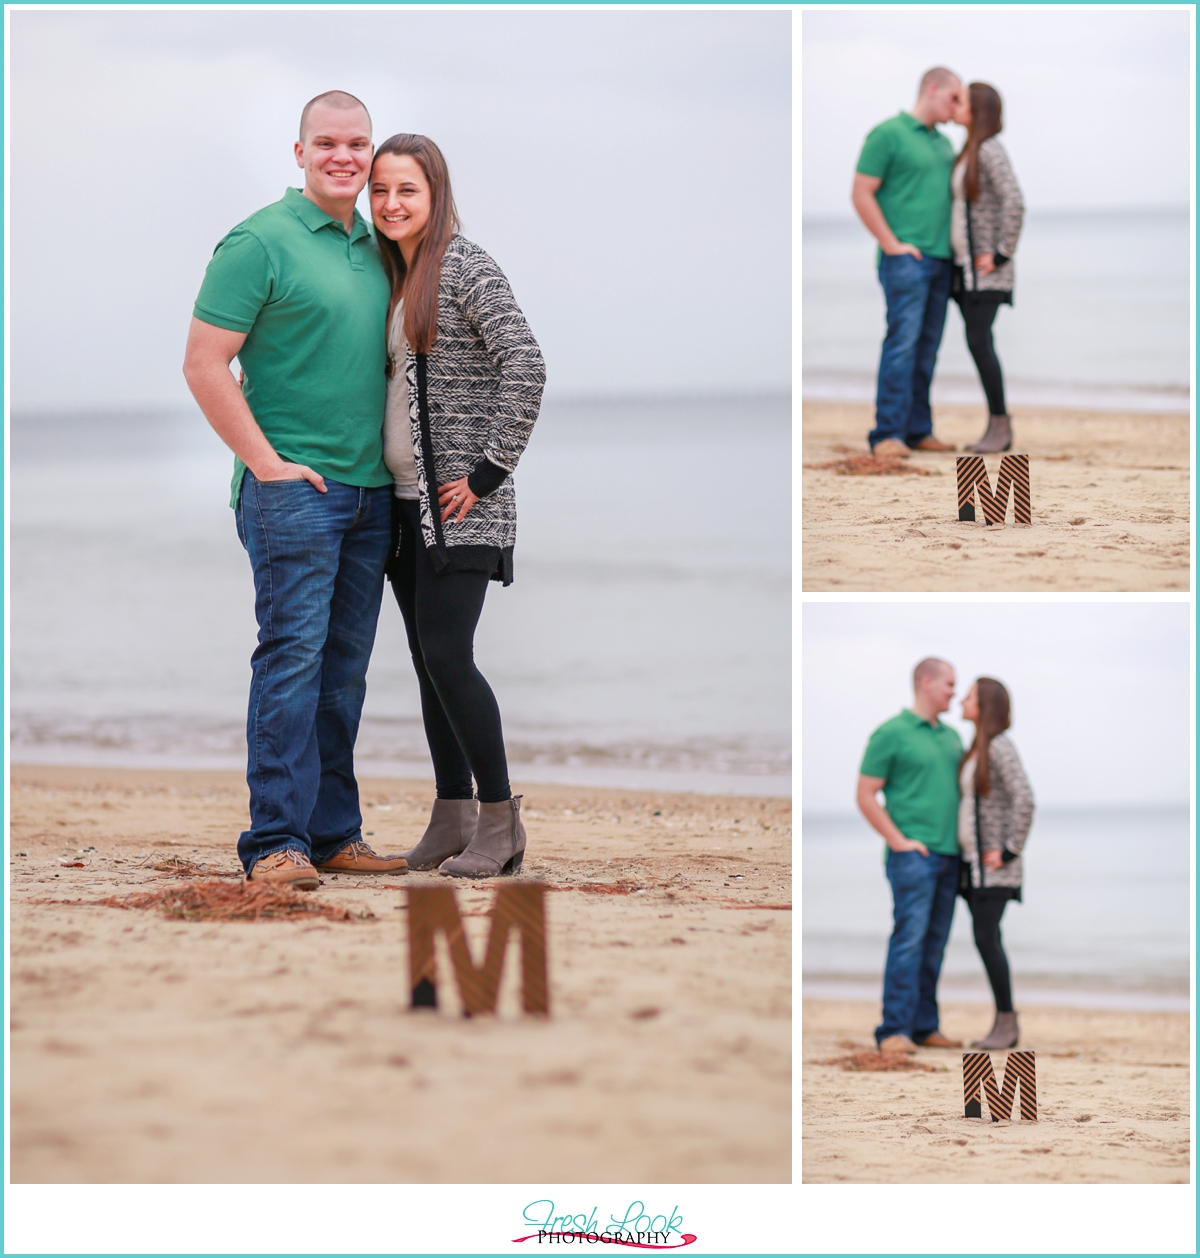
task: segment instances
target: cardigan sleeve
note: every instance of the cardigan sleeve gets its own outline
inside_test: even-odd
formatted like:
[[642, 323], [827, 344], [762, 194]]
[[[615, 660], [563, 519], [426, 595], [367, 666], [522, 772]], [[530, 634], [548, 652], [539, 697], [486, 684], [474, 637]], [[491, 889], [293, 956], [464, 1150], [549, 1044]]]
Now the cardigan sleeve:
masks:
[[1007, 791], [1012, 802], [1012, 830], [1006, 846], [1006, 854], [1011, 853], [1010, 859], [1022, 853], [1032, 824], [1035, 805], [1033, 793], [1015, 747], [1007, 737], [992, 740], [989, 746], [989, 770]]
[[480, 338], [487, 353], [500, 373], [492, 420], [482, 459], [467, 479], [473, 492], [482, 497], [497, 487], [515, 469], [537, 419], [545, 378], [544, 360], [526, 320], [513, 295], [507, 279], [490, 256], [476, 246], [463, 260], [458, 297], [463, 316]]
[[1024, 207], [1023, 195], [1003, 146], [993, 138], [981, 145], [978, 154], [980, 167], [984, 178], [989, 182], [1000, 200], [997, 235], [992, 242], [992, 252], [1010, 260], [1015, 254], [1018, 240], [1023, 225]]

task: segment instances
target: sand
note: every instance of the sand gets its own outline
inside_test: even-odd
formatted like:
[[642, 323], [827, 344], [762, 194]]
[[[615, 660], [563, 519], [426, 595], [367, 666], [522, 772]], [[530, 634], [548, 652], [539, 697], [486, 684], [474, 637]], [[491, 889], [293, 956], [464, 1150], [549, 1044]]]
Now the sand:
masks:
[[[13, 1182], [333, 1182], [640, 1183], [790, 1182], [790, 801], [529, 785], [523, 790], [530, 849], [522, 875], [546, 882], [552, 1006], [550, 1020], [521, 1017], [511, 983], [496, 1017], [458, 1017], [448, 974], [441, 981], [448, 1003], [435, 1013], [407, 1011], [404, 886], [446, 884], [438, 874], [325, 878], [315, 897], [375, 917], [355, 922], [189, 922], [82, 902], [164, 885], [177, 876], [150, 868], [155, 856], [180, 856], [216, 871], [238, 870], [233, 845], [246, 817], [246, 789], [239, 773], [14, 767], [11, 786], [11, 1177]], [[403, 851], [419, 838], [432, 796], [429, 784], [374, 778], [363, 783], [365, 828], [378, 850]], [[493, 898], [487, 884], [455, 885], [471, 930]], [[61, 857], [81, 858], [83, 869], [60, 866]]]
[[[958, 520], [954, 454], [914, 454], [908, 462], [932, 475], [848, 476], [810, 466], [866, 451], [866, 434], [874, 422], [869, 405], [806, 401], [803, 406], [803, 588], [807, 591], [1181, 591], [1189, 590], [1190, 492], [1189, 416], [1168, 414], [1127, 414], [1025, 408], [1014, 412], [1015, 451], [1030, 455], [1032, 526], [1015, 526], [1010, 512], [1003, 528]], [[961, 448], [981, 436], [985, 418], [978, 407], [936, 407], [935, 434]], [[1001, 456], [986, 456], [986, 467], [995, 486]]]
[[[813, 1183], [1189, 1183], [1190, 1083], [1189, 1019], [1187, 1014], [1098, 1011], [1032, 1006], [1021, 1013], [1022, 1047], [1035, 1051], [1039, 1113], [1037, 1123], [992, 1121], [964, 1118], [961, 1050], [921, 1050], [915, 1059], [938, 1067], [933, 1073], [857, 1073], [820, 1062], [874, 1046], [872, 1031], [879, 1018], [877, 1004], [805, 999], [803, 1009], [803, 1182]], [[990, 1007], [944, 1002], [942, 1030], [952, 1038], [977, 1039], [990, 1026]], [[999, 1081], [1006, 1053], [991, 1054]]]

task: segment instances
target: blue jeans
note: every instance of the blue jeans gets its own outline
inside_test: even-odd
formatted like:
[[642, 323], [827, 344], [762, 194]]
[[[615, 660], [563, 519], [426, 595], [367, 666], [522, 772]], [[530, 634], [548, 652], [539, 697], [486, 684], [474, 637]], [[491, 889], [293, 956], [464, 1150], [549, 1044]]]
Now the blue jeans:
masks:
[[885, 294], [887, 309], [887, 331], [882, 347], [877, 381], [876, 426], [868, 436], [871, 447], [884, 440], [898, 440], [913, 448], [933, 431], [929, 397], [931, 382], [943, 331], [952, 278], [952, 263], [948, 260], [902, 254], [882, 256], [879, 263], [879, 278]]
[[931, 854], [926, 857], [915, 851], [899, 852], [888, 850], [886, 869], [894, 900], [894, 927], [888, 948], [883, 991], [883, 1022], [875, 1031], [877, 1043], [892, 1035], [904, 1035], [916, 1040], [924, 1039], [940, 1027], [936, 991], [944, 951], [950, 934], [958, 886], [960, 857]]
[[376, 632], [391, 534], [391, 487], [358, 488], [327, 480], [324, 495], [305, 480], [260, 482], [247, 470], [236, 516], [239, 537], [250, 556], [255, 584], [258, 645], [253, 654], [247, 726], [250, 829], [240, 835], [237, 853], [248, 873], [257, 859], [291, 847], [320, 865], [361, 835], [361, 814], [352, 757], [366, 688], [366, 672]]

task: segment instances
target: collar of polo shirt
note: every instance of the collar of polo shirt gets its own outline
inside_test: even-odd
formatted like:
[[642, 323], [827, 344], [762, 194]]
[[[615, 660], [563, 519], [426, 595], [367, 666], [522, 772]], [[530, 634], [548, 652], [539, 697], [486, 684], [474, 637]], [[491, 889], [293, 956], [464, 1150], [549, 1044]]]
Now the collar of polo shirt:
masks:
[[928, 126], [906, 110], [900, 112], [902, 118], [907, 119], [913, 130], [920, 130], [929, 133], [936, 131], [935, 123]]
[[[290, 210], [313, 232], [333, 224], [344, 229], [344, 225], [327, 214], [295, 187], [288, 187], [285, 192], [284, 200]], [[371, 235], [365, 221], [355, 207], [353, 228], [349, 237], [351, 241]]]
[[934, 723], [922, 717], [911, 708], [905, 708], [902, 713], [913, 722], [927, 726], [936, 732], [940, 730], [949, 728], [946, 724], [939, 719]]

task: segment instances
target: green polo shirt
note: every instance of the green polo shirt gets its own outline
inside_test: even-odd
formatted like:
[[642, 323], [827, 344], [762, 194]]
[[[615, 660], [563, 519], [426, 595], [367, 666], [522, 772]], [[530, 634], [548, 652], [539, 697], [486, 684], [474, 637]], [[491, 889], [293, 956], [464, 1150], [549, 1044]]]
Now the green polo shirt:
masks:
[[952, 727], [940, 722], [933, 726], [908, 708], [879, 727], [871, 736], [860, 768], [861, 775], [883, 779], [887, 814], [905, 837], [924, 843], [933, 852], [950, 856], [958, 855], [957, 822], [959, 799], [958, 770], [963, 751], [961, 740]]
[[[220, 241], [209, 264], [193, 311], [197, 320], [248, 335], [237, 357], [245, 374], [243, 392], [252, 413], [274, 450], [286, 461], [305, 464], [323, 476], [354, 487], [390, 486], [393, 479], [384, 462], [382, 430], [386, 398], [385, 325], [390, 289], [374, 239], [357, 210], [350, 233], [295, 188], [288, 188], [283, 198], [246, 219]], [[231, 506], [238, 505], [244, 465], [235, 459]]]
[[931, 257], [950, 259], [951, 176], [955, 155], [950, 139], [933, 127], [927, 127], [909, 113], [903, 112], [875, 127], [865, 139], [856, 172], [883, 180], [875, 196], [889, 227], [901, 242], [912, 244]]

